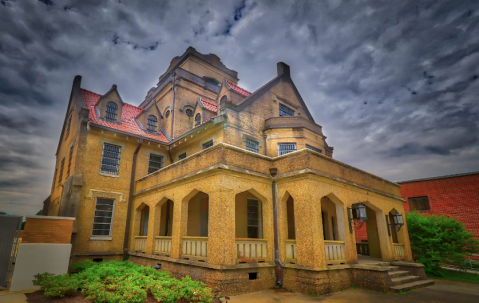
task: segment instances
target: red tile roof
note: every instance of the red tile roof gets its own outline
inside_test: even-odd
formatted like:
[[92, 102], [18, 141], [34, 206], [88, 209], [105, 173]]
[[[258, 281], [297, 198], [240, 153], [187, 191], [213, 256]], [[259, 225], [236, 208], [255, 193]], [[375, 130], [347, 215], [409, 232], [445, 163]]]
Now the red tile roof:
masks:
[[229, 85], [231, 89], [242, 95], [246, 97], [250, 95], [252, 93], [246, 90], [227, 80], [227, 84]]
[[121, 118], [121, 125], [119, 125], [100, 120], [98, 118], [96, 113], [95, 106], [96, 102], [100, 99], [101, 95], [92, 92], [84, 89], [82, 89], [82, 96], [84, 101], [85, 107], [89, 109], [89, 122], [98, 125], [106, 127], [146, 138], [151, 139], [158, 141], [168, 142], [168, 140], [161, 131], [156, 135], [151, 134], [144, 132], [140, 127], [134, 119], [144, 110], [135, 106], [125, 103], [122, 109]]
[[201, 98], [200, 99], [200, 100], [205, 108], [216, 113], [218, 110], [218, 108], [216, 104], [214, 103]]

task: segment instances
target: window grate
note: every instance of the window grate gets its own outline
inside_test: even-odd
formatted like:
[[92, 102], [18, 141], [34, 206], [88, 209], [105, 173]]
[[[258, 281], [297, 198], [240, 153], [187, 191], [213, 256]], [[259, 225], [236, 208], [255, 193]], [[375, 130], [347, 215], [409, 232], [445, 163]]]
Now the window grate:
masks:
[[308, 144], [306, 144], [306, 148], [307, 148], [319, 153], [322, 153], [322, 150], [318, 148], [312, 146]]
[[69, 156], [67, 171], [67, 176], [66, 174], [67, 178], [70, 174], [71, 168], [72, 156], [74, 147], [73, 145], [70, 147]]
[[152, 131], [156, 131], [157, 127], [157, 119], [154, 115], [150, 115], [148, 118], [147, 127], [148, 130]]
[[115, 199], [101, 198], [97, 198], [94, 216], [94, 219], [92, 233], [93, 236], [111, 236], [111, 230], [113, 214], [114, 204]]
[[185, 153], [183, 153], [178, 156], [179, 160], [185, 159], [187, 155], [186, 151]]
[[280, 103], [279, 106], [279, 116], [294, 116], [295, 111], [292, 109]]
[[62, 181], [63, 176], [63, 172], [65, 160], [65, 158], [63, 158], [61, 162], [59, 176], [58, 181], [59, 185]]
[[260, 216], [259, 201], [257, 200], [251, 199], [247, 199], [247, 228], [248, 238], [259, 238]]
[[201, 124], [201, 115], [199, 112], [197, 115], [196, 113], [195, 120], [195, 126], [197, 126]]
[[296, 143], [279, 143], [278, 146], [278, 154], [279, 156], [293, 152], [297, 150], [296, 147]]
[[111, 101], [107, 103], [106, 116], [106, 118], [105, 116], [107, 122], [113, 123], [117, 122], [117, 117], [118, 107], [116, 103]]
[[213, 146], [213, 140], [211, 140], [203, 144], [203, 149], [206, 149], [212, 146]]
[[120, 152], [121, 148], [120, 146], [112, 145], [113, 144], [104, 143], [102, 155], [101, 166], [100, 172], [102, 173], [118, 175], [119, 173]]
[[247, 139], [246, 142], [246, 149], [249, 151], [256, 152], [254, 153], [259, 153], [259, 143], [256, 141], [252, 141], [254, 140]]
[[163, 166], [163, 161], [164, 157], [162, 156], [157, 155], [153, 154], [150, 154], [148, 172], [148, 174], [150, 174], [162, 168]]
[[409, 198], [410, 210], [413, 211], [417, 210], [420, 211], [429, 211], [430, 209], [429, 201], [427, 196], [423, 197], [417, 197]]

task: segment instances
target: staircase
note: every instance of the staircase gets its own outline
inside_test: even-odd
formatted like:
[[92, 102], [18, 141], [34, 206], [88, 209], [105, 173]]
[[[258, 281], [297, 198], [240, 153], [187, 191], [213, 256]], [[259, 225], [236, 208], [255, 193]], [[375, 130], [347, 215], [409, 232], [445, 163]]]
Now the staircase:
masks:
[[399, 266], [391, 266], [389, 262], [381, 262], [376, 264], [377, 266], [381, 266], [382, 268], [387, 267], [387, 270], [392, 282], [392, 286], [389, 288], [393, 292], [398, 292], [402, 291], [404, 292], [418, 289], [432, 285], [436, 283], [432, 280], [421, 280], [421, 277], [417, 276], [411, 275], [409, 271], [399, 270]]

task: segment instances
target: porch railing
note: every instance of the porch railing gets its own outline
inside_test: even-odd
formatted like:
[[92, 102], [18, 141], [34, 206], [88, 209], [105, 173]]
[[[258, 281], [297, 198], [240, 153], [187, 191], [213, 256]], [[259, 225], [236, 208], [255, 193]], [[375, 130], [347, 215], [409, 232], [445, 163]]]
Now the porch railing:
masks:
[[326, 263], [329, 264], [337, 264], [344, 263], [346, 262], [345, 245], [344, 241], [334, 241], [326, 240], [324, 241], [325, 249], [325, 255]]
[[135, 248], [134, 250], [138, 252], [144, 252], [146, 251], [147, 237], [148, 236], [136, 236], [135, 239]]
[[394, 250], [396, 259], [401, 260], [405, 259], [404, 258], [404, 244], [397, 243], [393, 243]]
[[182, 238], [182, 258], [186, 259], [190, 259], [202, 261], [206, 261], [208, 254], [208, 237], [192, 237], [186, 236]]
[[156, 237], [155, 238], [155, 247], [154, 252], [157, 253], [164, 253], [168, 254], [171, 253], [171, 248], [172, 242], [171, 236], [158, 236]]
[[292, 240], [288, 239], [287, 241], [286, 239], [286, 262], [292, 263], [296, 263], [297, 254], [296, 249], [296, 240]]
[[236, 247], [237, 259], [239, 263], [247, 262], [251, 262], [264, 261], [267, 257], [267, 241], [263, 239], [240, 238], [236, 238]]

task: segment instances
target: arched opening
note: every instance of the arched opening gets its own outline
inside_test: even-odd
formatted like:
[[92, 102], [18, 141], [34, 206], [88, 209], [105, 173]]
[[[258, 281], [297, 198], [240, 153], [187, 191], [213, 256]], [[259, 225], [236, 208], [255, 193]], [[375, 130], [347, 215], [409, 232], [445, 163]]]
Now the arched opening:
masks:
[[325, 248], [325, 260], [328, 265], [339, 264], [344, 264], [348, 261], [346, 242], [347, 237], [346, 230], [346, 226], [344, 218], [344, 207], [341, 201], [333, 194], [330, 194], [321, 198], [321, 212], [324, 244]]
[[289, 196], [286, 202], [287, 221], [288, 233], [288, 240], [295, 240], [296, 238], [295, 224], [294, 211], [294, 199], [290, 196]]
[[330, 240], [334, 241], [339, 239], [338, 232], [337, 219], [336, 208], [334, 203], [327, 197], [323, 197], [321, 200], [321, 212], [322, 216], [323, 234], [324, 240]]
[[206, 193], [194, 190], [192, 197], [187, 200], [187, 215], [186, 234], [183, 238], [182, 245], [182, 258], [189, 260], [189, 259], [206, 262], [208, 253], [208, 228], [209, 206], [209, 197]]
[[155, 232], [154, 254], [165, 254], [168, 256], [171, 254], [172, 240], [173, 218], [174, 210], [174, 202], [168, 198], [164, 198], [156, 205], [155, 212]]
[[264, 262], [267, 255], [267, 243], [264, 239], [263, 222], [263, 202], [261, 197], [260, 197], [249, 190], [244, 192], [238, 193], [235, 197], [235, 225], [236, 245], [237, 263], [256, 262]]
[[226, 102], [228, 100], [226, 95], [224, 95], [220, 100], [220, 102]]
[[402, 225], [396, 223], [397, 219], [396, 217], [401, 215], [396, 209], [392, 209], [388, 214], [386, 219], [388, 227], [388, 232], [391, 238], [393, 244], [394, 256], [396, 260], [404, 260], [404, 235]]
[[161, 207], [160, 214], [160, 223], [159, 236], [172, 237], [173, 217], [174, 207], [174, 203], [173, 201], [168, 199]]
[[286, 225], [284, 226], [283, 233], [285, 236], [285, 262], [292, 264], [297, 264], [296, 241], [296, 234], [295, 211], [295, 205], [294, 198], [287, 192], [286, 192], [281, 200], [283, 212], [281, 217], [286, 221]]
[[139, 237], [140, 236], [147, 236], [148, 232], [148, 228], [149, 212], [149, 206], [145, 206], [141, 211], [140, 231]]
[[117, 122], [118, 105], [115, 102], [109, 101], [107, 104], [105, 117], [106, 121], [112, 123]]
[[156, 116], [152, 115], [151, 115], [148, 117], [147, 128], [149, 131], [156, 131], [157, 127], [157, 120]]
[[195, 126], [197, 126], [201, 124], [201, 115], [199, 112], [197, 115], [196, 113], [195, 120]]
[[145, 252], [146, 250], [147, 238], [149, 225], [148, 220], [149, 222], [149, 214], [150, 210], [149, 206], [144, 203], [140, 203], [142, 204], [138, 207], [135, 212], [135, 225], [136, 233], [134, 246], [134, 250], [140, 252]]
[[[377, 212], [380, 212], [380, 210], [373, 206], [368, 202], [361, 203], [365, 206], [366, 211], [367, 219], [364, 223], [361, 228], [355, 228], [355, 233], [359, 233], [359, 238], [356, 234], [356, 246], [358, 257], [358, 263], [370, 263], [375, 261], [379, 261], [382, 259], [380, 238], [378, 230]], [[353, 220], [355, 218], [354, 214], [355, 212], [354, 207], [357, 205], [353, 205], [352, 216]], [[355, 219], [356, 225], [358, 222]], [[371, 208], [374, 207], [375, 209]]]

